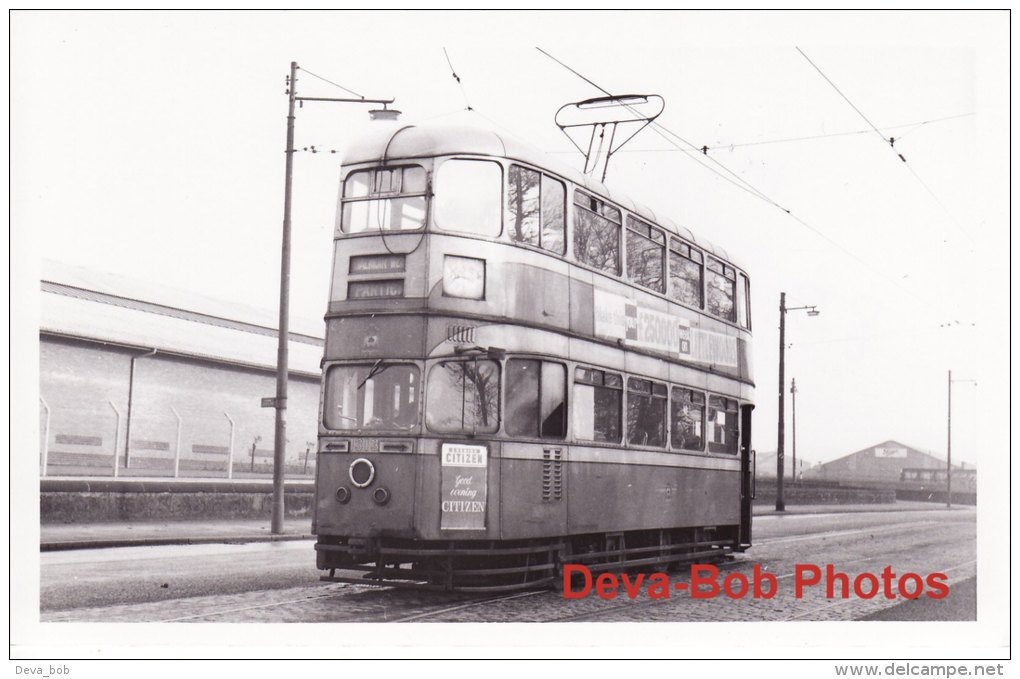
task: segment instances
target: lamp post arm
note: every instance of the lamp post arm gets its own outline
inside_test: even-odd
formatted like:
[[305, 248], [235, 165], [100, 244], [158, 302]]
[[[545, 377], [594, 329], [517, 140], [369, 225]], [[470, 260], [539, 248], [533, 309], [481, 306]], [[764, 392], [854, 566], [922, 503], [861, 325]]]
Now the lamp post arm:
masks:
[[362, 103], [381, 104], [385, 106], [394, 103], [395, 99], [378, 99], [356, 98], [336, 98], [314, 97], [304, 97], [298, 96], [294, 99], [299, 102], [308, 101], [337, 102], [344, 103]]

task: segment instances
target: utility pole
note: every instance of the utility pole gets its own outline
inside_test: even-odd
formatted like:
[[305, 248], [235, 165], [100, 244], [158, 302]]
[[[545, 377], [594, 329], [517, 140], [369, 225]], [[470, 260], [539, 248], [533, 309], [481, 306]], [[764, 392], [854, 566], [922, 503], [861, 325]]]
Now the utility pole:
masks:
[[952, 386], [954, 382], [963, 382], [970, 383], [976, 386], [978, 381], [969, 379], [961, 379], [953, 380], [951, 370], [949, 370], [947, 380], [947, 467], [946, 504], [947, 508], [951, 508], [952, 473], [951, 452], [951, 426], [952, 404]]
[[792, 479], [793, 484], [797, 482], [796, 432], [796, 395], [797, 391], [796, 387], [795, 378], [791, 378], [791, 382], [792, 414], [792, 470], [793, 472]]
[[780, 307], [779, 348], [779, 382], [777, 454], [777, 486], [776, 511], [785, 511], [784, 490], [784, 438], [785, 434], [784, 407], [785, 379], [785, 292], [781, 292]]
[[951, 399], [952, 391], [952, 371], [948, 370], [947, 393], [947, 467], [946, 504], [947, 508], [951, 508], [951, 490], [952, 486], [951, 475], [951, 417], [952, 403]]
[[272, 502], [271, 533], [278, 534], [283, 533], [284, 501], [284, 469], [286, 454], [286, 418], [289, 362], [289, 306], [292, 190], [297, 62], [291, 62], [290, 73], [287, 83], [288, 109], [285, 158], [286, 162], [283, 228], [281, 251], [281, 268], [276, 396], [273, 403], [275, 410], [273, 487]]
[[382, 104], [383, 110], [370, 112], [375, 118], [394, 119], [400, 111], [385, 108], [395, 99], [387, 99], [298, 97], [296, 72], [300, 68], [296, 62], [291, 62], [287, 86], [288, 103], [284, 210], [281, 252], [281, 269], [276, 396], [272, 399], [263, 399], [263, 405], [267, 407], [271, 404], [275, 409], [273, 481], [271, 533], [278, 534], [283, 533], [284, 501], [284, 469], [286, 458], [286, 413], [287, 409], [289, 342], [289, 309], [292, 189], [294, 146], [295, 106], [296, 102], [313, 101]]
[[785, 304], [785, 292], [781, 292], [780, 304], [779, 349], [778, 428], [777, 453], [777, 486], [776, 511], [785, 511], [784, 490], [784, 469], [785, 415], [784, 411], [785, 375], [785, 316], [788, 311], [807, 310], [808, 315], [812, 317], [820, 314], [815, 305], [809, 305], [787, 308]]

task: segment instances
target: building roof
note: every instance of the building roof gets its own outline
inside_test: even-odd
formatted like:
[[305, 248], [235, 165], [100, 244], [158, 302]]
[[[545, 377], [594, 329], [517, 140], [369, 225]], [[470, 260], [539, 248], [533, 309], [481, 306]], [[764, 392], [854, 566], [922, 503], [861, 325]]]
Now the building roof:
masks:
[[[922, 449], [890, 439], [867, 447], [821, 464], [811, 469], [811, 474], [821, 474], [827, 470], [842, 467], [852, 458], [863, 457], [878, 461], [895, 463], [899, 461], [899, 466], [906, 467], [916, 467], [918, 460], [930, 467], [944, 466], [946, 462], [945, 457], [940, 457]], [[964, 467], [975, 468], [973, 464], [957, 459], [954, 468], [960, 468]], [[877, 455], [876, 450], [885, 451], [883, 455]]]
[[[158, 284], [50, 261], [43, 261], [41, 277], [40, 333], [142, 348], [152, 348], [169, 353], [266, 369], [276, 368], [278, 338], [275, 312], [180, 290]], [[290, 371], [318, 376], [323, 350], [324, 322], [295, 318], [291, 320], [289, 363]]]

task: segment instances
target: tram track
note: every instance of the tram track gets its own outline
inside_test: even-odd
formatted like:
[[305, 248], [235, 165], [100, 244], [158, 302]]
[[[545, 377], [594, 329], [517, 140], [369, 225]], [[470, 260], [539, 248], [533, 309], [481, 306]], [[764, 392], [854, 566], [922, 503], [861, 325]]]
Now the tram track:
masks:
[[[621, 588], [616, 601], [605, 601], [592, 594], [583, 599], [565, 600], [562, 594], [548, 589], [515, 591], [498, 595], [441, 592], [357, 583], [301, 583], [292, 587], [263, 591], [258, 590], [64, 610], [43, 614], [44, 621], [207, 622], [385, 622], [541, 621], [548, 622], [690, 619], [694, 616], [709, 619], [746, 619], [803, 620], [816, 616], [829, 617], [848, 601], [794, 600], [790, 583], [780, 586], [779, 607], [766, 608], [766, 603], [748, 601], [746, 606], [736, 606], [720, 597], [690, 601], [690, 593], [679, 590], [668, 599], [648, 599], [645, 587], [637, 599], [630, 599]], [[842, 570], [851, 565], [872, 562], [903, 564], [896, 569], [931, 570], [941, 550], [951, 543], [937, 538], [936, 521], [913, 521], [901, 524], [865, 526], [839, 530], [827, 529], [793, 535], [769, 537], [756, 542], [753, 554], [735, 555], [718, 565], [721, 583], [726, 574], [737, 572], [749, 576], [755, 565], [782, 582], [794, 577], [795, 563], [834, 563]], [[960, 570], [975, 563], [971, 559], [949, 567], [946, 572]], [[957, 549], [955, 561], [967, 557]]]

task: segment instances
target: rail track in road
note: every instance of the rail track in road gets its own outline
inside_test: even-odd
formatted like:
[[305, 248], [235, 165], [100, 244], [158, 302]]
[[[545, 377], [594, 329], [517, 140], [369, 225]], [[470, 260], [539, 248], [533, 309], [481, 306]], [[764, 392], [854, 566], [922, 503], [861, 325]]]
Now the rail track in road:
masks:
[[[950, 585], [973, 575], [976, 568], [974, 557], [974, 523], [968, 516], [942, 522], [913, 515], [876, 517], [841, 529], [837, 519], [814, 527], [800, 522], [775, 522], [749, 553], [720, 564], [720, 580], [734, 572], [749, 577], [756, 566], [774, 576], [780, 584], [775, 599], [731, 599], [721, 594], [713, 598], [693, 599], [688, 592], [676, 592], [667, 599], [650, 599], [645, 587], [631, 600], [621, 587], [616, 600], [603, 600], [594, 595], [566, 600], [562, 593], [549, 590], [527, 591], [498, 596], [413, 590], [348, 583], [310, 583], [297, 586], [168, 599], [63, 610], [42, 610], [41, 621], [118, 622], [498, 622], [820, 620], [849, 620], [869, 614], [898, 601], [853, 598], [829, 600], [816, 590], [799, 599], [794, 596], [792, 579], [796, 564], [833, 564], [852, 577], [859, 572], [879, 572], [890, 563], [900, 572], [953, 572]], [[672, 583], [685, 580], [688, 570], [683, 567], [669, 575]]]

